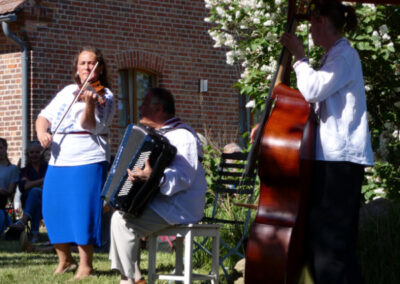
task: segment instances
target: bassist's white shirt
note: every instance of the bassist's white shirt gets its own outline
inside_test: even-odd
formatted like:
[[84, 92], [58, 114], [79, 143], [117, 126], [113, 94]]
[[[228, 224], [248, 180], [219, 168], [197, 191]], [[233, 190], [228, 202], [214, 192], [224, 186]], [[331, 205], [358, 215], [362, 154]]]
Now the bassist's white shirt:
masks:
[[324, 56], [320, 70], [314, 70], [307, 61], [299, 61], [294, 64], [298, 88], [308, 102], [315, 103], [316, 112], [319, 118], [319, 124], [317, 128], [316, 147], [316, 160], [331, 161], [346, 161], [364, 165], [373, 165], [373, 156], [368, 125], [365, 90], [360, 60], [357, 52], [346, 39], [342, 38]]

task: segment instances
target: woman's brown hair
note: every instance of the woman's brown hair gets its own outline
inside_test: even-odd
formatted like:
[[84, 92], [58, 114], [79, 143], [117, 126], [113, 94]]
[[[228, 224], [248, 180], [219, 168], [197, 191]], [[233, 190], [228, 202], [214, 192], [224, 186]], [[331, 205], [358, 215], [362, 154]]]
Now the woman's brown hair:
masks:
[[101, 85], [108, 88], [109, 86], [107, 73], [107, 69], [103, 54], [102, 53], [99, 49], [93, 46], [83, 46], [75, 56], [73, 60], [73, 78], [75, 82], [79, 85], [80, 85], [85, 82], [81, 82], [79, 77], [77, 73], [76, 73], [78, 62], [79, 56], [82, 52], [86, 51], [89, 52], [93, 52], [96, 56], [97, 61], [99, 62], [99, 66], [97, 68], [103, 67], [102, 68], [102, 70], [99, 75], [99, 78]]
[[322, 0], [318, 1], [314, 1], [311, 5], [310, 11], [312, 17], [316, 17], [323, 16], [327, 17], [332, 22], [333, 26], [336, 30], [340, 32], [345, 31], [353, 31], [357, 26], [357, 19], [355, 11], [353, 7], [348, 5], [343, 5], [340, 1], [336, 0]]

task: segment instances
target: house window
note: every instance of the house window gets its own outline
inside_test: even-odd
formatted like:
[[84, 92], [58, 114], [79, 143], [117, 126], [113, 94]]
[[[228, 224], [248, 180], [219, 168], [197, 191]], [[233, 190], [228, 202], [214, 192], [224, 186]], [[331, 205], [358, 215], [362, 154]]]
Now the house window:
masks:
[[140, 106], [146, 91], [149, 88], [157, 86], [157, 75], [154, 73], [139, 69], [124, 69], [119, 71], [119, 76], [118, 83], [119, 87], [118, 100], [118, 116], [119, 138], [122, 139], [126, 127], [129, 123], [133, 123], [137, 124], [139, 121], [139, 114], [138, 107]]

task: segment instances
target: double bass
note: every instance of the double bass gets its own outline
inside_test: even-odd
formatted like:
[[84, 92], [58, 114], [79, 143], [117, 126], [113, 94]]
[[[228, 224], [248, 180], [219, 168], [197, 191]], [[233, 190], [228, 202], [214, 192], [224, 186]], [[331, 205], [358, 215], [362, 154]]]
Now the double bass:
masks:
[[[246, 250], [245, 283], [297, 283], [303, 264], [305, 220], [308, 188], [310, 187], [314, 149], [315, 131], [315, 118], [311, 106], [305, 100], [299, 91], [291, 88], [287, 84], [287, 80], [290, 69], [290, 56], [284, 47], [279, 60], [279, 67], [275, 74], [255, 141], [250, 152], [246, 171], [251, 172], [254, 167], [254, 161], [258, 159], [258, 173], [260, 180], [260, 193], [256, 216], [251, 228]], [[293, 1], [289, 1], [288, 19], [290, 18], [289, 31], [295, 30], [295, 18], [299, 18]]]
[[[307, 205], [307, 195], [311, 180], [315, 127], [313, 111], [298, 91], [288, 87], [284, 76], [289, 72], [288, 53], [283, 49], [278, 70], [272, 84], [257, 136], [250, 152], [246, 172], [252, 171], [256, 165], [254, 161], [258, 160], [258, 172], [260, 179], [260, 194], [257, 214], [251, 229], [248, 243], [246, 249], [246, 261], [245, 282], [249, 284], [258, 283], [297, 283], [304, 263], [305, 220]], [[355, 2], [382, 4], [398, 4], [400, 0], [351, 0]], [[294, 18], [295, 0], [289, 0], [288, 18]]]

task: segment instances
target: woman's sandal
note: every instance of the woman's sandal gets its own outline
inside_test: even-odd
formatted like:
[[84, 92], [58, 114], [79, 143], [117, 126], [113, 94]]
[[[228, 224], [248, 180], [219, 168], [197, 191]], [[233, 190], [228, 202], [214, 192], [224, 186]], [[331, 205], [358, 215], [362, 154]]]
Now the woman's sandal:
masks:
[[73, 262], [69, 264], [63, 269], [64, 270], [58, 272], [54, 272], [53, 275], [59, 275], [70, 272], [74, 272], [76, 271], [78, 267], [77, 263]]
[[62, 272], [63, 273], [71, 272], [75, 272], [76, 271], [78, 267], [77, 263], [72, 263], [68, 265]]

